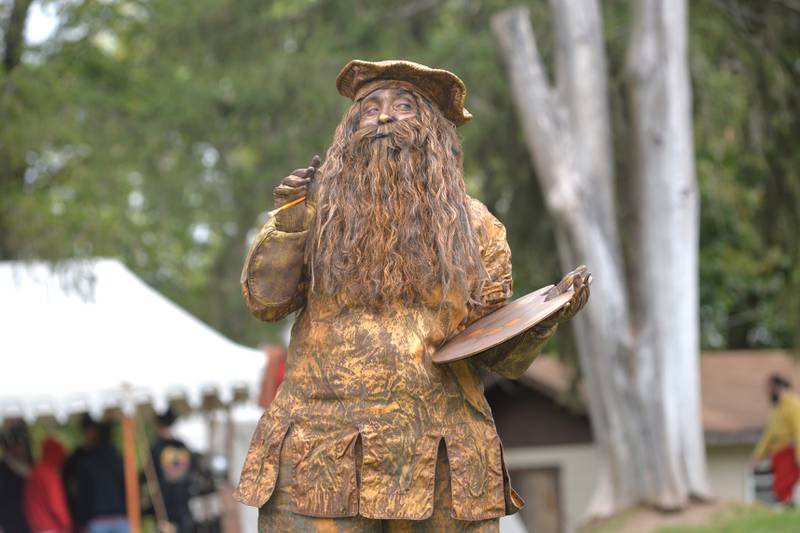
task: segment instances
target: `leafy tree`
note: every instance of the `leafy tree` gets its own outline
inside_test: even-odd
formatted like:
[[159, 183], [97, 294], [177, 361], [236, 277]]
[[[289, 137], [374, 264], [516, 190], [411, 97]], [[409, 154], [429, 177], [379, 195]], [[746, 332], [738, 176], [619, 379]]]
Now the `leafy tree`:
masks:
[[[470, 193], [484, 200], [508, 227], [514, 262], [517, 295], [550, 282], [559, 275], [552, 229], [520, 134], [502, 64], [488, 25], [489, 16], [514, 2], [499, 0], [383, 1], [349, 0], [191, 0], [45, 0], [58, 9], [61, 22], [55, 36], [40, 45], [19, 48], [21, 61], [0, 73], [0, 248], [3, 258], [59, 258], [96, 255], [117, 256], [152, 285], [233, 338], [251, 345], [277, 333], [248, 316], [239, 296], [238, 275], [248, 238], [271, 207], [271, 189], [289, 170], [306, 165], [312, 154], [323, 153], [348, 102], [336, 93], [332, 80], [347, 60], [403, 57], [453, 70], [466, 81], [474, 121], [460, 129], [466, 151], [465, 172]], [[704, 344], [709, 347], [786, 346], [797, 331], [798, 304], [789, 295], [800, 283], [797, 256], [798, 157], [792, 143], [797, 137], [798, 16], [787, 1], [749, 2], [702, 0], [691, 3], [690, 36], [699, 176], [701, 191], [701, 305]], [[603, 2], [611, 73], [612, 106], [619, 149], [625, 149], [624, 106], [614, 104], [624, 82], [621, 64], [628, 23], [627, 1]], [[28, 7], [31, 1], [13, 0], [0, 5], [4, 59], [20, 25], [10, 12]], [[548, 11], [542, 2], [530, 2], [535, 26], [548, 29]], [[540, 34], [545, 60], [551, 56], [550, 34]], [[560, 351], [567, 351], [566, 336], [559, 336]]]

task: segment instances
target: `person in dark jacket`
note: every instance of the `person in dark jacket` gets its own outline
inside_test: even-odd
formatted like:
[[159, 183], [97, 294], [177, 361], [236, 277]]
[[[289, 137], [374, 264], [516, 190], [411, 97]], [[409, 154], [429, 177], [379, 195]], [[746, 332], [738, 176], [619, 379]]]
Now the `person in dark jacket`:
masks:
[[29, 526], [34, 533], [71, 533], [72, 524], [67, 505], [61, 472], [66, 456], [64, 447], [57, 439], [50, 437], [43, 442], [41, 459], [34, 467], [25, 485], [24, 494], [24, 511]]
[[126, 513], [124, 474], [122, 457], [111, 442], [111, 426], [107, 423], [99, 423], [96, 429], [97, 434], [96, 445], [86, 453], [79, 466], [79, 482], [80, 506], [86, 513], [86, 528], [88, 533], [128, 533], [129, 529]]
[[23, 509], [23, 497], [24, 487], [31, 470], [31, 459], [27, 427], [22, 421], [14, 421], [5, 425], [0, 435], [0, 449], [2, 449], [2, 461], [0, 461], [0, 530], [4, 533], [29, 533]]
[[168, 410], [157, 417], [158, 436], [151, 448], [151, 456], [156, 473], [160, 490], [166, 510], [168, 521], [173, 524], [176, 529], [177, 533], [188, 533], [192, 531], [193, 521], [189, 505], [191, 495], [190, 488], [190, 476], [193, 466], [191, 453], [187, 446], [173, 435], [172, 430], [176, 417], [172, 410]]
[[81, 443], [75, 448], [66, 461], [62, 470], [69, 509], [73, 522], [73, 533], [79, 533], [85, 530], [88, 519], [87, 511], [84, 507], [86, 498], [81, 497], [80, 484], [80, 467], [86, 457], [97, 444], [98, 430], [98, 423], [86, 412], [81, 418], [80, 425], [83, 439]]

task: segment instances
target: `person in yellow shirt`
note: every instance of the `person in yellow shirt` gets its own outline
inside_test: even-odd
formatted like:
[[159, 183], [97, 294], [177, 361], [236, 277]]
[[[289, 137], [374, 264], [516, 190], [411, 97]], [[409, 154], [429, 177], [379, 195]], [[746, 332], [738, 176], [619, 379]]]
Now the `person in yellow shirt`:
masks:
[[800, 396], [791, 391], [791, 385], [787, 379], [774, 373], [768, 380], [767, 389], [772, 406], [765, 430], [753, 453], [754, 463], [770, 457], [773, 474], [773, 491], [778, 502], [787, 503], [791, 500], [795, 485], [800, 477], [800, 446], [796, 446], [800, 441]]

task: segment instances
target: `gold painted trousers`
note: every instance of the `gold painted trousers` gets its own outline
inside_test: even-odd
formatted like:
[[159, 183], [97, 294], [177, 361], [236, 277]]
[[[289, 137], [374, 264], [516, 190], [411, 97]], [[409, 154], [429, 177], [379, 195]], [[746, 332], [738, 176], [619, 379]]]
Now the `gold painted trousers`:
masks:
[[[293, 512], [291, 488], [292, 468], [289, 450], [291, 433], [286, 440], [281, 453], [279, 474], [274, 492], [268, 501], [259, 511], [258, 529], [259, 533], [281, 533], [285, 532], [300, 533], [499, 533], [499, 518], [477, 521], [462, 521], [451, 518], [451, 487], [449, 466], [443, 443], [439, 446], [434, 493], [434, 505], [433, 514], [425, 520], [383, 520], [366, 518], [361, 516], [334, 518], [314, 517], [297, 514]], [[356, 456], [360, 462], [360, 446], [356, 447]]]

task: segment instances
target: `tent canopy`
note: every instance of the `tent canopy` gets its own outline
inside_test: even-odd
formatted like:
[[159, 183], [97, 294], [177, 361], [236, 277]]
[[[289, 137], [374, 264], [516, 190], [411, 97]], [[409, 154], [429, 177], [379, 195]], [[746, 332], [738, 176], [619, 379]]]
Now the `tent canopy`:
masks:
[[261, 379], [265, 358], [262, 352], [235, 344], [145, 284], [116, 259], [99, 259], [82, 262], [70, 261], [53, 266], [43, 263], [0, 262], [0, 363], [0, 418], [21, 417], [31, 420], [51, 415], [63, 422], [72, 413], [89, 412], [97, 417], [109, 410], [148, 404], [160, 411], [172, 402], [184, 402], [194, 409], [215, 402], [226, 404], [241, 396], [255, 397]]

